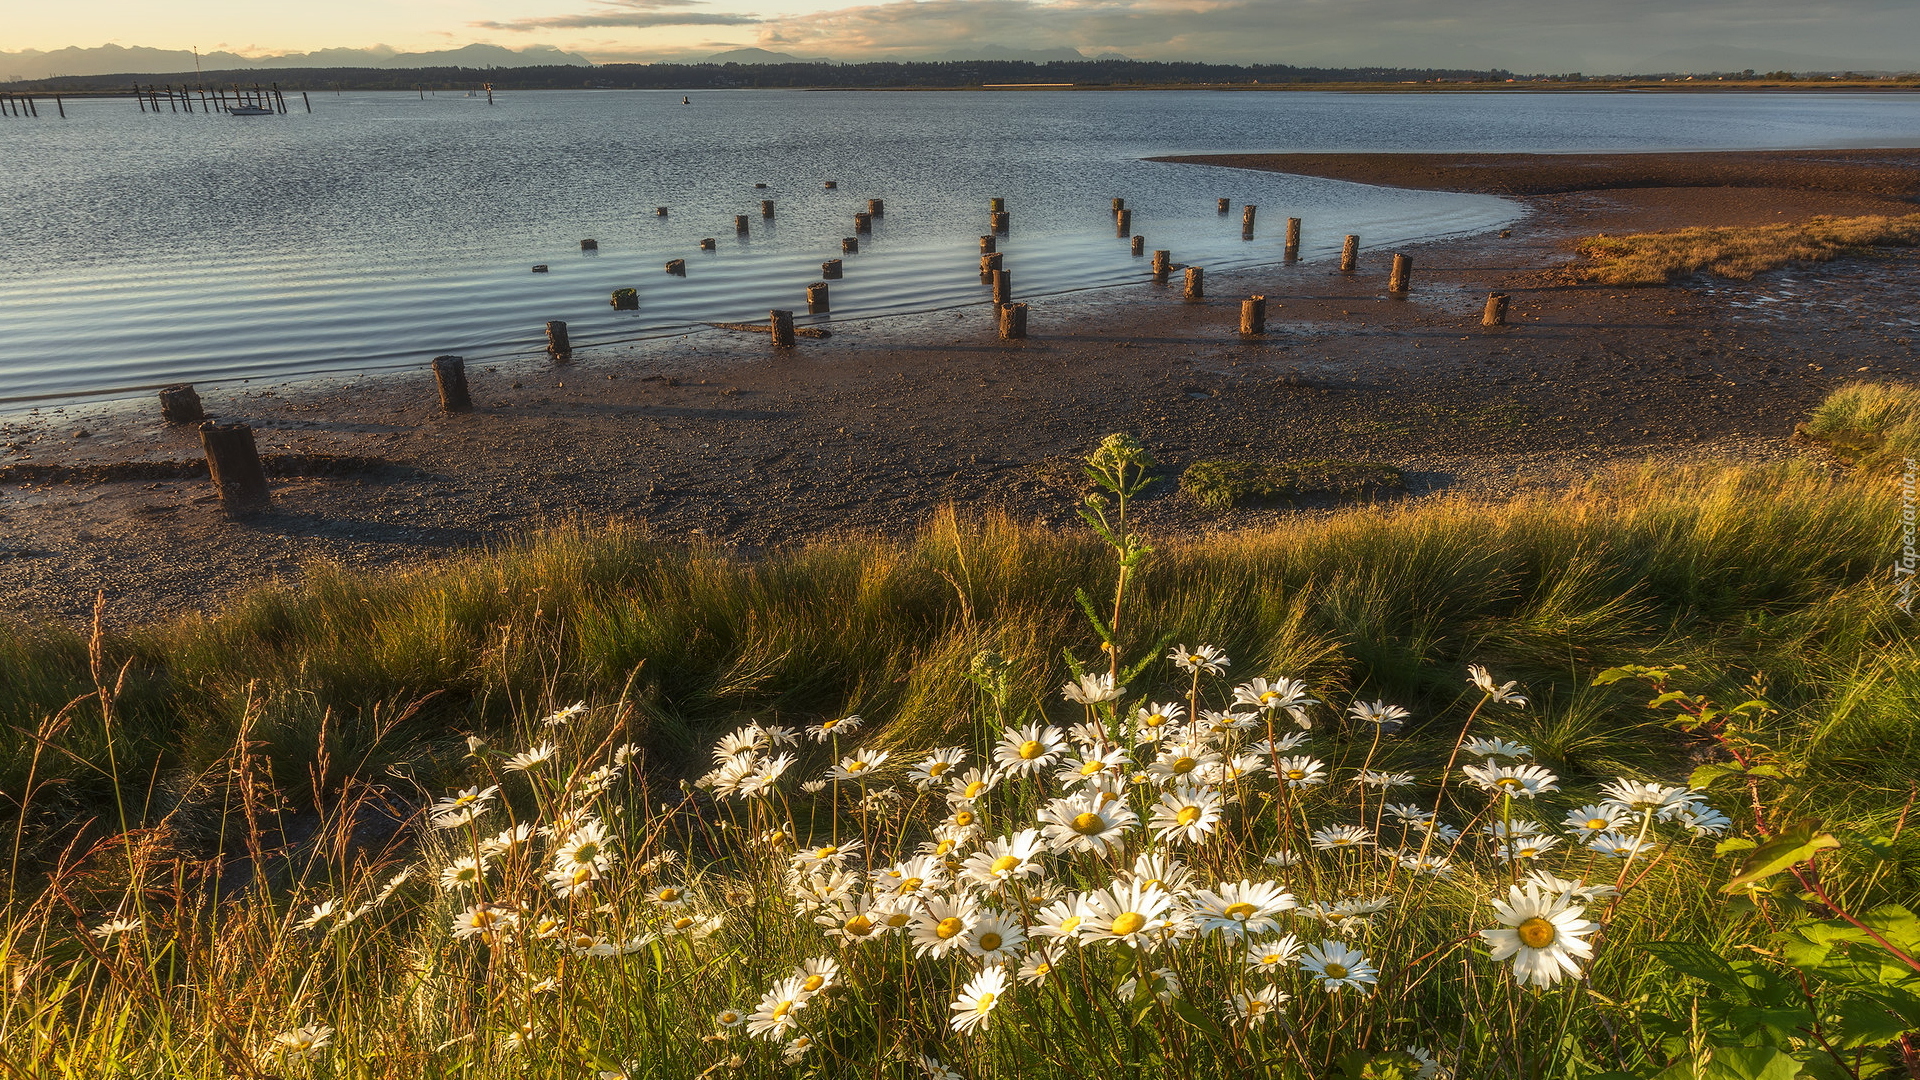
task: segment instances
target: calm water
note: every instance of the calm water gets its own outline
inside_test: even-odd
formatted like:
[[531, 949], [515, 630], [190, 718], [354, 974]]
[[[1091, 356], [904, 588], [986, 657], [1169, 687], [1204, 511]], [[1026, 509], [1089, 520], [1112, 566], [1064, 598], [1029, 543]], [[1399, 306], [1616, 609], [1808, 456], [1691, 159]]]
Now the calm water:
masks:
[[[1305, 219], [1305, 258], [1328, 258], [1349, 231], [1371, 248], [1500, 225], [1518, 212], [1504, 200], [1139, 161], [1147, 155], [1213, 151], [1366, 150], [1558, 151], [1920, 145], [1920, 98], [1870, 95], [1359, 95], [1280, 93], [906, 93], [700, 92], [684, 107], [677, 92], [583, 91], [499, 95], [496, 105], [458, 95], [324, 94], [286, 117], [143, 115], [131, 101], [69, 103], [69, 120], [0, 120], [0, 254], [7, 282], [0, 308], [0, 406], [147, 389], [165, 383], [368, 369], [421, 363], [438, 352], [490, 358], [536, 351], [545, 319], [567, 319], [577, 345], [665, 334], [698, 322], [763, 319], [769, 307], [797, 308], [868, 198], [884, 198], [887, 211], [831, 290], [839, 319], [985, 301], [976, 254], [989, 196], [1006, 196], [1014, 227], [1000, 245], [1022, 298], [1140, 280], [1145, 266], [1114, 233], [1108, 200], [1120, 195], [1134, 211], [1133, 230], [1178, 259], [1220, 270], [1277, 261], [1286, 216]], [[639, 312], [614, 313], [606, 297], [621, 286], [640, 290]], [[1238, 207], [1260, 206], [1256, 239], [1241, 240]], [[688, 260], [684, 279], [662, 272], [670, 258]], [[750, 214], [750, 233], [736, 237], [732, 215]], [[772, 222], [758, 215], [762, 198], [778, 204]], [[579, 251], [584, 236], [600, 241], [597, 256]]]

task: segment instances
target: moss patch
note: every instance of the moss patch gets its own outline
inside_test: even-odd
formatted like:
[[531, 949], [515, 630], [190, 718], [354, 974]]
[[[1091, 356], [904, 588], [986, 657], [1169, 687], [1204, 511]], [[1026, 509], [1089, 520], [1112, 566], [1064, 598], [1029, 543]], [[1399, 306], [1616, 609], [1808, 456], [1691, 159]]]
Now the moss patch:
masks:
[[1289, 502], [1303, 498], [1362, 498], [1386, 492], [1405, 491], [1404, 477], [1400, 469], [1384, 463], [1318, 460], [1279, 464], [1211, 459], [1193, 464], [1181, 476], [1180, 491], [1206, 507], [1223, 510], [1243, 505], [1272, 502]]

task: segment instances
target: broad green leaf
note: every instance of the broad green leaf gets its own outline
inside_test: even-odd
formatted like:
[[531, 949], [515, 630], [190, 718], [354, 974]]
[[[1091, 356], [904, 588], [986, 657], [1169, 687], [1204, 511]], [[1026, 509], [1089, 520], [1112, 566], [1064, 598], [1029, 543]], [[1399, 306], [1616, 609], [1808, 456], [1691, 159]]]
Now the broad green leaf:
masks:
[[1727, 961], [1711, 950], [1697, 943], [1677, 941], [1654, 941], [1640, 944], [1639, 948], [1649, 953], [1677, 972], [1697, 978], [1733, 998], [1744, 1001], [1748, 996], [1745, 984]]
[[1744, 851], [1749, 851], [1757, 847], [1757, 842], [1749, 838], [1739, 837], [1731, 837], [1721, 841], [1716, 845], [1715, 854], [1721, 856]]
[[1821, 831], [1818, 819], [1806, 819], [1753, 850], [1737, 875], [1721, 889], [1725, 893], [1737, 893], [1750, 883], [1765, 879], [1809, 860], [1820, 850], [1838, 847], [1840, 842], [1831, 835]]
[[1730, 776], [1742, 775], [1745, 771], [1736, 765], [1725, 763], [1708, 763], [1697, 768], [1689, 775], [1689, 786], [1702, 790], [1709, 788], [1717, 780]]

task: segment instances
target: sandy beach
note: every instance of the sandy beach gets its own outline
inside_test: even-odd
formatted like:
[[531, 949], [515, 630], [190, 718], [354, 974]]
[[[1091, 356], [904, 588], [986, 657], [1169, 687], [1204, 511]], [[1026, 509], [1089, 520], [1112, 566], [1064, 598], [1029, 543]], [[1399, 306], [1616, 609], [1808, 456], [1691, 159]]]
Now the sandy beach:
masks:
[[[404, 565], [512, 537], [557, 521], [641, 520], [659, 536], [754, 550], [846, 530], [905, 533], [943, 502], [1065, 523], [1079, 482], [1073, 462], [1107, 431], [1131, 431], [1160, 454], [1169, 477], [1142, 510], [1147, 529], [1183, 533], [1253, 526], [1294, 509], [1202, 510], [1173, 491], [1178, 469], [1204, 458], [1381, 460], [1407, 470], [1411, 498], [1450, 491], [1492, 497], [1586, 475], [1615, 461], [1766, 460], [1795, 454], [1791, 428], [1832, 387], [1860, 377], [1914, 377], [1920, 256], [1911, 250], [1734, 280], [1628, 290], [1579, 284], [1565, 270], [1577, 237], [1688, 226], [1793, 221], [1814, 215], [1911, 214], [1920, 185], [1920, 150], [1608, 155], [1265, 155], [1178, 159], [1371, 183], [1504, 194], [1529, 210], [1510, 231], [1410, 247], [1416, 277], [1405, 300], [1385, 294], [1388, 251], [1365, 248], [1357, 275], [1320, 261], [1208, 276], [1205, 302], [1183, 303], [1178, 283], [1121, 288], [1032, 299], [1028, 340], [999, 341], [988, 306], [835, 324], [834, 336], [777, 353], [763, 336], [722, 331], [578, 352], [568, 365], [528, 362], [473, 369], [475, 413], [442, 415], [427, 370], [205, 391], [208, 412], [255, 426], [263, 453], [307, 456], [274, 484], [275, 508], [239, 523], [225, 519], [205, 478], [154, 465], [199, 457], [197, 432], [162, 424], [153, 403], [85, 404], [0, 416], [0, 613], [81, 621], [102, 589], [121, 624], [217, 609], [234, 589], [297, 577], [319, 559], [366, 567]], [[1237, 331], [1239, 300], [1253, 293], [1269, 298], [1268, 333], [1245, 339]], [[1489, 290], [1512, 295], [1512, 326], [1483, 331], [1479, 311]]]

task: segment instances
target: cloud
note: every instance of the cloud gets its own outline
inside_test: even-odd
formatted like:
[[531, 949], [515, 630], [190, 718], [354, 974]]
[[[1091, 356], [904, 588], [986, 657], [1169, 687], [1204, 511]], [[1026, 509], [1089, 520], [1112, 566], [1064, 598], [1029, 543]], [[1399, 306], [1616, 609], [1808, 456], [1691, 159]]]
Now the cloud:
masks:
[[469, 24], [474, 27], [500, 31], [527, 32], [535, 30], [621, 27], [640, 28], [689, 25], [752, 25], [762, 20], [749, 14], [706, 11], [670, 10], [705, 7], [704, 0], [607, 0], [598, 6], [598, 10], [583, 13], [502, 21], [476, 21]]

